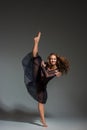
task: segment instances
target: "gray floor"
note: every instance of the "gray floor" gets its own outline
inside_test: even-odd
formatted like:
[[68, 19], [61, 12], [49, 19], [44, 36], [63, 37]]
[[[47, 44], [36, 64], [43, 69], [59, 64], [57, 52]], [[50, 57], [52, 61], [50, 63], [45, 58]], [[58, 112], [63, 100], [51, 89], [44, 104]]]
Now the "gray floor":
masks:
[[65, 119], [67, 120], [63, 119], [57, 119], [53, 118], [53, 119], [48, 118], [46, 119], [48, 126], [47, 128], [42, 127], [41, 122], [40, 124], [39, 119], [37, 119], [33, 122], [30, 122], [26, 121], [28, 122], [10, 121], [0, 120], [0, 130], [35, 130], [33, 129], [38, 130], [44, 129], [53, 130], [87, 130], [87, 120], [80, 120], [82, 119], [75, 120], [69, 119], [71, 120], [67, 119], [69, 120]]
[[8, 111], [7, 111], [2, 108], [0, 110], [0, 130], [35, 130], [33, 129], [38, 130], [44, 129], [53, 130], [87, 130], [87, 118], [81, 118], [69, 117], [65, 118], [67, 117], [56, 116], [56, 117], [51, 114], [46, 113], [46, 120], [48, 127], [46, 128], [43, 127], [39, 120], [39, 116], [38, 112], [34, 110], [35, 111], [31, 110], [27, 111], [23, 109], [24, 110], [16, 109]]

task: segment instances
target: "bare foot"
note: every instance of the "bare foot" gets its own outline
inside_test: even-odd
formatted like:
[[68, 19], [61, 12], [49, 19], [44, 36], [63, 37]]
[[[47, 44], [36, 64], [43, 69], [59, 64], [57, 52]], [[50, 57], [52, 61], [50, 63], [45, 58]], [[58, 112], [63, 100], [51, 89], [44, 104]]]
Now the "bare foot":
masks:
[[35, 38], [34, 36], [34, 41], [35, 43], [39, 43], [40, 38], [41, 36], [41, 32], [38, 32], [38, 34]]
[[48, 127], [46, 123], [46, 122], [41, 119], [40, 120], [40, 121], [43, 125], [44, 127]]

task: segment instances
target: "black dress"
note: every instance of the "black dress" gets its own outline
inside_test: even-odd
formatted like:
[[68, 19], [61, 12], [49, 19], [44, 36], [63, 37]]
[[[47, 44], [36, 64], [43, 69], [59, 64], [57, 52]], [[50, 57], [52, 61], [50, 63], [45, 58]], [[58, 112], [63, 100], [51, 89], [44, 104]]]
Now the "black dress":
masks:
[[22, 63], [24, 71], [24, 81], [27, 89], [31, 96], [36, 100], [41, 103], [45, 104], [47, 100], [47, 92], [46, 87], [47, 89], [47, 84], [51, 79], [55, 77], [55, 72], [58, 70], [52, 70], [50, 71], [45, 67], [41, 64], [42, 60], [41, 56], [37, 55], [36, 57], [33, 57], [32, 52], [29, 53], [23, 58]]

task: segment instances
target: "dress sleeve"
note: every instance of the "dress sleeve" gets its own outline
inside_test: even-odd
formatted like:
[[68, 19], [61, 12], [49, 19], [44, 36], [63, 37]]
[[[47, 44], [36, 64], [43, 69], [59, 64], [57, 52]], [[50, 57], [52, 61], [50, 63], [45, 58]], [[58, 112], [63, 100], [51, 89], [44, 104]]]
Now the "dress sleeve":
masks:
[[42, 71], [44, 74], [46, 78], [54, 76], [56, 76], [56, 73], [55, 75], [56, 71], [55, 70], [51, 71], [49, 71], [46, 69], [47, 68], [42, 65], [41, 68], [42, 66]]

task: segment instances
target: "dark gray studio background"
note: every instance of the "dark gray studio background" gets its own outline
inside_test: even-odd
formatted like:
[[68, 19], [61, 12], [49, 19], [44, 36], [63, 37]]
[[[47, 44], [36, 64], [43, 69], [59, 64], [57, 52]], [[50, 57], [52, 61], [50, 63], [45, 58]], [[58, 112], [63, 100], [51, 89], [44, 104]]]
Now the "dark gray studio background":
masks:
[[38, 31], [42, 31], [42, 34], [39, 46], [39, 53], [45, 61], [50, 52], [55, 52], [59, 54], [68, 58], [70, 62], [70, 70], [68, 74], [63, 76], [59, 78], [55, 78], [48, 83], [47, 92], [48, 90], [48, 98], [47, 102], [45, 106], [45, 113], [49, 116], [53, 116], [59, 118], [87, 118], [87, 57], [87, 12], [86, 7], [87, 9], [87, 4], [83, 2], [77, 2], [79, 3], [74, 2], [70, 3], [69, 2], [51, 1], [46, 1], [36, 0], [38, 1], [33, 0], [28, 2], [24, 1], [20, 1], [14, 0], [16, 1], [6, 1], [0, 2], [0, 115], [0, 119], [13, 119], [19, 115], [21, 121], [21, 115], [27, 116], [27, 114], [32, 116], [38, 113], [37, 107], [37, 103], [28, 93], [25, 86], [24, 81], [24, 74], [21, 62], [22, 58], [29, 52], [32, 50], [33, 44], [33, 39], [35, 35], [37, 35]]

